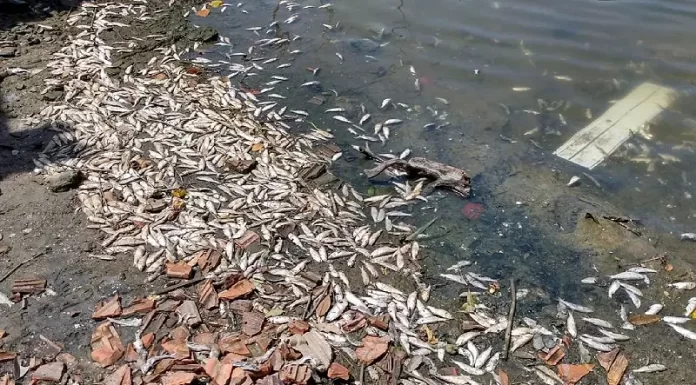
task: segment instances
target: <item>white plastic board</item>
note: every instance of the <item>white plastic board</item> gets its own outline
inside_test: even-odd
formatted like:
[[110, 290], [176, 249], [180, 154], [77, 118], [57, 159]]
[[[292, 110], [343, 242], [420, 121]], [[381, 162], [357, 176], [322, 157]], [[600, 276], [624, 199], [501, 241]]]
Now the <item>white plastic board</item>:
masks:
[[617, 102], [602, 115], [572, 137], [555, 151], [555, 155], [592, 170], [609, 156], [635, 132], [639, 130], [673, 102], [677, 94], [673, 89], [646, 82], [638, 86], [625, 97]]

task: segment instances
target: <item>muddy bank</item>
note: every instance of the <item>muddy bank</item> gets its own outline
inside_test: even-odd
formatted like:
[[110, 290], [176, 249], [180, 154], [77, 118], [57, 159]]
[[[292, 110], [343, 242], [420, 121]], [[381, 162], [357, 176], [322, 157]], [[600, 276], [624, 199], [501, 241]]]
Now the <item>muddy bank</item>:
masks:
[[[98, 258], [102, 251], [98, 234], [90, 229], [76, 199], [76, 190], [53, 192], [44, 177], [32, 173], [36, 166], [33, 161], [56, 134], [37, 116], [41, 109], [64, 98], [64, 88], [48, 86], [45, 82], [50, 75], [46, 67], [53, 53], [66, 44], [68, 36], [78, 34], [79, 30], [65, 26], [75, 4], [57, 2], [37, 2], [12, 8], [5, 1], [0, 6], [0, 140], [0, 269], [3, 275], [20, 265], [16, 270], [0, 283], [0, 291], [9, 295], [13, 283], [17, 278], [38, 277], [47, 281], [47, 292], [6, 309], [3, 304], [0, 326], [7, 334], [0, 341], [0, 350], [21, 351], [23, 357], [34, 357], [52, 360], [59, 352], [45, 341], [52, 341], [77, 358], [77, 367], [71, 369], [83, 383], [97, 383], [103, 376], [102, 370], [91, 361], [89, 345], [93, 327], [91, 316], [98, 301], [117, 292], [127, 300], [145, 292], [144, 275], [136, 271], [123, 270], [133, 261], [122, 257], [106, 260]], [[214, 31], [201, 31], [188, 25], [182, 15], [193, 2], [179, 2], [174, 8], [153, 6], [154, 19], [129, 28], [104, 33], [114, 40], [158, 34], [167, 38], [157, 41], [143, 39], [142, 45], [134, 46], [133, 51], [116, 57], [113, 71], [118, 74], [131, 64], [147, 61], [154, 49], [181, 42], [188, 44], [199, 39], [210, 39]], [[2, 363], [0, 371], [13, 373], [13, 363]]]

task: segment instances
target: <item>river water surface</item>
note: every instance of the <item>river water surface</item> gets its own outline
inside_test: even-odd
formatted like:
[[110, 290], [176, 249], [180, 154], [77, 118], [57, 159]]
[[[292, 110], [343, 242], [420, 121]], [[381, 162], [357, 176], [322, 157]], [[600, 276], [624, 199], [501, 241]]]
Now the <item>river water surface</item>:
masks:
[[[440, 288], [438, 295], [458, 294], [456, 287], [437, 277], [443, 268], [463, 259], [473, 260], [481, 273], [500, 279], [515, 277], [525, 286], [543, 288], [523, 306], [528, 310], [545, 308], [553, 314], [553, 298], [560, 296], [585, 303], [602, 302], [607, 293], [580, 285], [581, 277], [596, 274], [587, 249], [565, 241], [563, 235], [575, 232], [585, 211], [640, 219], [642, 224], [677, 240], [680, 233], [696, 230], [692, 196], [696, 194], [696, 118], [694, 81], [696, 77], [696, 2], [665, 0], [626, 1], [482, 0], [338, 0], [332, 3], [311, 0], [295, 2], [260, 0], [254, 2], [229, 4], [203, 18], [191, 14], [193, 24], [213, 26], [228, 43], [202, 48], [196, 55], [212, 61], [211, 71], [228, 77], [239, 88], [271, 91], [286, 98], [274, 100], [289, 110], [307, 110], [309, 117], [289, 124], [299, 132], [314, 126], [331, 131], [345, 155], [334, 164], [333, 171], [367, 195], [393, 192], [386, 177], [368, 182], [361, 170], [375, 165], [350, 148], [367, 143], [355, 134], [377, 137], [372, 131], [375, 123], [398, 117], [404, 123], [392, 127], [388, 140], [369, 143], [373, 152], [399, 154], [404, 150], [468, 170], [472, 176], [473, 195], [465, 201], [444, 190], [429, 196], [428, 202], [413, 206], [407, 222], [417, 227], [437, 217], [428, 234], [428, 259], [423, 262], [427, 277]], [[675, 89], [677, 100], [646, 127], [635, 127], [634, 136], [594, 170], [583, 169], [553, 155], [553, 151], [637, 86], [648, 81]], [[364, 110], [373, 116], [361, 132], [351, 133], [352, 126], [333, 119], [337, 113], [357, 124]], [[279, 37], [291, 39], [288, 45], [259, 47], [261, 40]], [[239, 65], [247, 67], [256, 65], [250, 76], [239, 75]], [[622, 263], [606, 252], [609, 267], [615, 269]], [[573, 175], [582, 178], [579, 187], [565, 186]], [[483, 213], [479, 216], [466, 215], [472, 204]], [[320, 106], [309, 102], [318, 95], [325, 101]], [[289, 80], [268, 84], [272, 75]], [[325, 113], [326, 109], [341, 107], [345, 112]], [[387, 97], [393, 101], [384, 109], [379, 108]], [[321, 85], [301, 87], [309, 81], [319, 81]]]

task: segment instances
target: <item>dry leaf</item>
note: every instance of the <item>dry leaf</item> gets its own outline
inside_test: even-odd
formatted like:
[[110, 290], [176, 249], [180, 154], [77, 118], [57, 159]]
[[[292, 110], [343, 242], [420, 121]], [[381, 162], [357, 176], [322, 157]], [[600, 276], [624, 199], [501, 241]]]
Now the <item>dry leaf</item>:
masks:
[[16, 358], [17, 354], [13, 352], [1, 351], [0, 352], [0, 362], [6, 361], [13, 360]]
[[570, 365], [572, 364], [562, 364], [557, 366], [558, 371], [559, 375], [568, 385], [572, 385], [578, 382], [585, 376], [593, 370], [594, 366], [593, 364]]
[[607, 380], [609, 385], [618, 385], [621, 381], [626, 370], [628, 366], [628, 359], [623, 353], [619, 353], [615, 359], [609, 370], [607, 374]]
[[335, 362], [330, 365], [327, 375], [330, 379], [340, 379], [348, 381], [350, 378], [350, 374], [347, 368]]
[[315, 313], [317, 317], [322, 317], [326, 315], [330, 308], [332, 303], [331, 296], [332, 295], [326, 295], [317, 306]]
[[251, 146], [251, 150], [255, 152], [259, 152], [263, 150], [265, 148], [264, 144], [259, 142], [260, 143], [255, 143]]
[[503, 385], [508, 385], [510, 384], [508, 375], [503, 369], [499, 368], [498, 371], [498, 375], [500, 379], [500, 384]]
[[386, 353], [389, 347], [389, 339], [384, 337], [382, 338], [368, 335], [362, 339], [362, 343], [361, 347], [357, 348], [355, 352], [359, 361], [366, 365], [370, 365]]
[[646, 325], [656, 323], [660, 321], [661, 317], [657, 315], [637, 314], [630, 317], [629, 316], [629, 321], [631, 324], [640, 326], [641, 325]]
[[209, 3], [209, 5], [213, 8], [218, 8], [222, 6], [224, 4], [223, 1], [219, 0], [214, 0]]
[[161, 72], [154, 75], [153, 78], [157, 80], [164, 80], [168, 79], [168, 77], [166, 73]]
[[210, 14], [210, 10], [208, 9], [202, 9], [196, 12], [196, 14], [200, 17], [206, 17]]
[[672, 264], [668, 263], [664, 265], [664, 270], [668, 272], [671, 272], [674, 268], [674, 266]]

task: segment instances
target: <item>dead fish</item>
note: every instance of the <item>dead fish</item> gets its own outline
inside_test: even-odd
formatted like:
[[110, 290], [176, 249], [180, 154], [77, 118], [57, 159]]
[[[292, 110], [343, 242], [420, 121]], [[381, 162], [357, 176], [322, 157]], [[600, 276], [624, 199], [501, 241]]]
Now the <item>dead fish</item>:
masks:
[[336, 55], [342, 63], [344, 60], [343, 56], [339, 53], [336, 53]]
[[663, 316], [665, 317], [662, 317], [662, 321], [670, 324], [683, 324], [688, 322], [692, 320], [691, 318], [687, 317]]
[[362, 126], [370, 119], [371, 115], [369, 114], [364, 114], [359, 121], [359, 125]]
[[573, 338], [577, 338], [577, 329], [574, 318], [572, 312], [568, 312], [568, 315], [566, 323], [566, 327], [568, 332]]
[[663, 305], [659, 304], [652, 304], [645, 313], [647, 315], [656, 315], [663, 309]]
[[402, 120], [398, 119], [389, 119], [383, 123], [383, 126], [386, 126], [399, 124], [403, 122]]
[[609, 298], [612, 298], [615, 293], [619, 290], [621, 286], [619, 282], [620, 281], [614, 280], [610, 285], [609, 289], [608, 290], [608, 294]]
[[335, 115], [334, 117], [333, 115], [333, 119], [338, 120], [338, 121], [350, 124], [352, 124], [352, 122], [348, 119], [344, 117], [339, 115]]
[[597, 318], [582, 318], [582, 320], [593, 325], [605, 328], [613, 328], [613, 326], [607, 321]]
[[585, 313], [590, 313], [595, 312], [591, 308], [576, 304], [569, 302], [559, 298], [559, 302], [561, 303], [570, 309], [578, 312]]
[[669, 287], [676, 288], [674, 289], [681, 290], [692, 290], [696, 288], [696, 282], [675, 282], [677, 283], [673, 283], [666, 285]]
[[485, 370], [471, 366], [463, 362], [455, 360], [452, 360], [453, 363], [463, 371], [468, 374], [477, 376], [481, 376], [485, 374]]
[[627, 271], [621, 273], [609, 276], [610, 279], [619, 280], [644, 280], [648, 277], [643, 274]]
[[619, 333], [615, 333], [604, 329], [598, 329], [600, 333], [601, 333], [615, 341], [625, 341], [630, 340], [630, 337]]
[[321, 84], [319, 81], [308, 81], [310, 82], [306, 82], [300, 85], [300, 87], [306, 87], [313, 86]]
[[387, 98], [383, 100], [381, 104], [380, 109], [384, 109], [391, 103], [392, 99], [391, 98]]
[[588, 338], [584, 336], [582, 336], [578, 338], [592, 348], [599, 351], [608, 352], [614, 349], [614, 346], [603, 343], [598, 342], [592, 339]]
[[689, 330], [674, 324], [667, 324], [678, 333], [683, 336], [687, 338], [692, 340], [696, 340], [696, 333], [693, 332]]
[[651, 364], [632, 370], [633, 373], [651, 373], [664, 371], [668, 368], [664, 365], [660, 364]]

